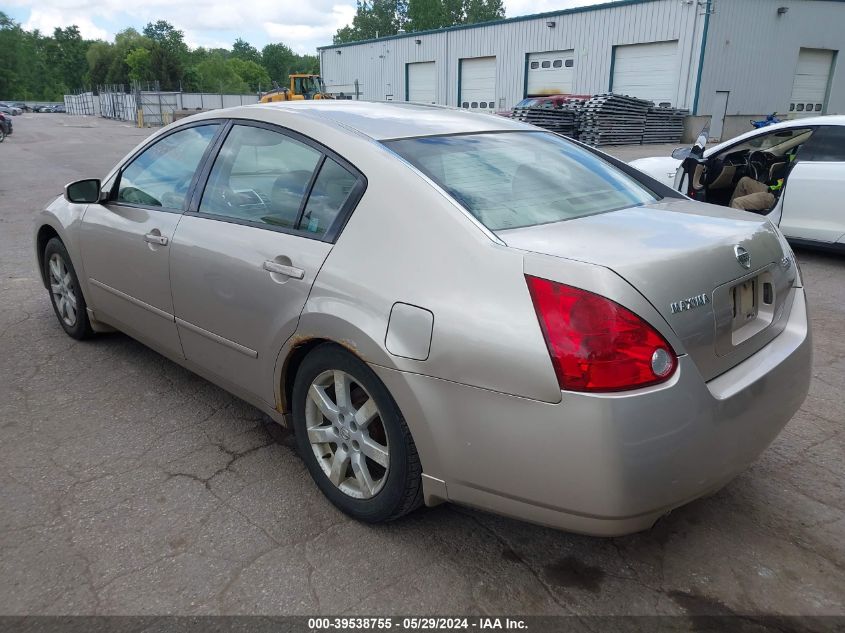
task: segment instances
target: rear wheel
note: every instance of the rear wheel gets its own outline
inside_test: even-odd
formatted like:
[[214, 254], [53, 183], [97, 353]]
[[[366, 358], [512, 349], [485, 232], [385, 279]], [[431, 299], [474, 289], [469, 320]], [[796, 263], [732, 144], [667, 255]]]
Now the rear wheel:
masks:
[[4, 141], [6, 136], [6, 133], [4, 128], [2, 127], [4, 126], [0, 126], [0, 143]]
[[311, 475], [323, 493], [341, 510], [359, 520], [370, 522], [388, 521], [402, 516], [418, 507], [422, 503], [421, 466], [411, 434], [396, 404], [385, 386], [368, 366], [346, 350], [331, 344], [325, 344], [316, 348], [305, 358], [296, 376], [293, 392], [293, 423], [298, 449]]
[[44, 276], [48, 283], [51, 301], [55, 313], [60, 324], [68, 335], [76, 339], [83, 339], [93, 334], [87, 313], [85, 300], [79, 288], [79, 282], [64, 244], [57, 238], [52, 238], [47, 243], [44, 253]]

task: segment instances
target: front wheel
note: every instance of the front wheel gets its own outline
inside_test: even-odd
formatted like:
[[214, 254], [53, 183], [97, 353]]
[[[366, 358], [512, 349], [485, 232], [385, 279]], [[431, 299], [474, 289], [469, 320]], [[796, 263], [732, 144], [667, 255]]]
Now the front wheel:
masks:
[[293, 392], [293, 424], [298, 450], [312, 477], [326, 497], [340, 509], [356, 519], [368, 522], [378, 522], [396, 519], [417, 508], [422, 503], [421, 466], [418, 454], [406, 422], [386, 387], [366, 364], [344, 349], [332, 344], [324, 344], [316, 348], [305, 358], [296, 375]]
[[48, 283], [52, 305], [59, 323], [68, 335], [76, 339], [83, 339], [91, 336], [93, 332], [88, 318], [85, 300], [80, 289], [78, 279], [65, 246], [59, 238], [52, 238], [47, 243], [44, 253], [44, 276]]

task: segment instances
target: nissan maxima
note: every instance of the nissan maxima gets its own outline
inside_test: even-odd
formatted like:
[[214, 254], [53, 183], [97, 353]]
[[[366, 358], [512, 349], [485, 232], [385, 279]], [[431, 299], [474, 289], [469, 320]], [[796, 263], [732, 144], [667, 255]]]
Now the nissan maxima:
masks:
[[811, 337], [800, 270], [779, 228], [761, 216], [700, 203], [589, 147], [502, 117], [413, 104], [325, 101], [258, 105], [201, 113], [164, 128], [135, 149], [102, 179], [77, 180], [38, 217], [34, 242], [41, 273], [60, 327], [77, 340], [111, 329], [120, 330], [249, 402], [294, 432], [298, 449], [319, 490], [337, 507], [361, 521], [394, 520], [421, 505], [454, 502], [572, 531], [608, 536], [644, 530], [672, 509], [718, 490], [756, 459], [804, 402], [811, 372]]

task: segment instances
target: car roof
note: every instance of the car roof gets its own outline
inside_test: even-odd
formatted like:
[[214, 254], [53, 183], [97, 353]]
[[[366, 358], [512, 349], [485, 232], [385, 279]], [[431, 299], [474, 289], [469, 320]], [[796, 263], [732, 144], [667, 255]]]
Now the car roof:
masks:
[[235, 108], [241, 116], [247, 116], [250, 110], [278, 111], [302, 116], [331, 127], [351, 129], [376, 140], [476, 132], [537, 130], [532, 127], [497, 115], [482, 113], [473, 113], [465, 110], [443, 106], [403, 102], [399, 103], [343, 100], [313, 100], [257, 104]]

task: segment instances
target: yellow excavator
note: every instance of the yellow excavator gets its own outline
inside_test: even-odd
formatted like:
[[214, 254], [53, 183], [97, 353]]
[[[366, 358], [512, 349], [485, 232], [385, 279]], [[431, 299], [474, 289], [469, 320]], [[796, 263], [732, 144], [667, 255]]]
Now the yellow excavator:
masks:
[[289, 77], [289, 87], [280, 87], [276, 84], [275, 89], [261, 95], [260, 99], [260, 103], [266, 103], [284, 101], [302, 100], [323, 99], [333, 99], [334, 97], [325, 93], [325, 90], [320, 76], [312, 74], [291, 74]]

